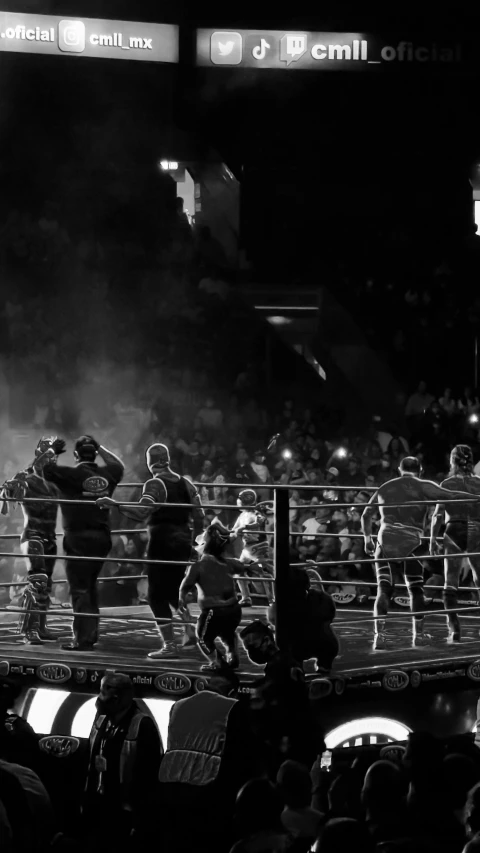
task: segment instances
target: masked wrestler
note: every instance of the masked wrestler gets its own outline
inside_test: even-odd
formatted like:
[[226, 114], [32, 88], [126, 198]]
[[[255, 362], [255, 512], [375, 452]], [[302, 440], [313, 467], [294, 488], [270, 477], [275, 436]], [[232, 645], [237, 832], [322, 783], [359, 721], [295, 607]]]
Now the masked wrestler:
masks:
[[202, 554], [199, 560], [189, 566], [180, 587], [179, 594], [180, 607], [186, 607], [186, 596], [196, 585], [198, 593], [198, 603], [201, 612], [197, 624], [196, 633], [199, 647], [209, 662], [201, 667], [202, 671], [213, 671], [221, 666], [221, 658], [215, 645], [215, 640], [219, 637], [226, 649], [226, 663], [235, 668], [239, 666], [238, 651], [238, 643], [236, 631], [241, 621], [242, 611], [237, 599], [233, 574], [243, 567], [236, 559], [225, 558], [224, 551], [230, 541], [230, 531], [219, 522], [215, 521], [204, 532]]
[[[21, 538], [21, 550], [29, 562], [28, 583], [20, 599], [19, 606], [28, 611], [41, 611], [22, 614], [21, 629], [29, 643], [34, 644], [55, 641], [58, 637], [47, 630], [46, 624], [47, 610], [49, 606], [53, 572], [57, 553], [56, 528], [59, 492], [56, 486], [45, 479], [44, 470], [46, 465], [56, 460], [57, 456], [65, 451], [65, 442], [52, 436], [42, 438], [38, 443], [32, 465], [5, 483], [1, 497], [14, 499], [21, 503], [24, 519], [24, 528]], [[25, 499], [49, 498], [48, 502], [24, 503]], [[4, 502], [2, 514], [8, 513], [8, 503]]]
[[[365, 541], [365, 552], [376, 555], [377, 595], [374, 608], [375, 624], [374, 649], [385, 649], [387, 641], [385, 630], [387, 613], [393, 593], [393, 572], [397, 566], [403, 568], [413, 616], [413, 645], [418, 646], [428, 645], [432, 638], [424, 632], [424, 617], [414, 615], [427, 609], [424, 588], [423, 568], [421, 563], [422, 555], [422, 540], [428, 507], [425, 501], [440, 501], [444, 499], [463, 499], [471, 497], [467, 492], [448, 490], [433, 482], [420, 479], [422, 470], [419, 460], [415, 457], [405, 457], [399, 467], [400, 477], [384, 483], [372, 497], [362, 516], [362, 530]], [[381, 522], [376, 550], [372, 540], [371, 532], [373, 514], [380, 512]], [[411, 556], [418, 556], [418, 560], [404, 560]]]
[[[234, 525], [232, 532], [232, 539], [241, 537], [243, 544], [243, 549], [240, 555], [240, 561], [254, 577], [257, 574], [269, 574], [273, 576], [273, 558], [265, 530], [267, 517], [257, 509], [257, 493], [252, 489], [245, 489], [240, 492], [237, 501], [237, 506], [242, 510]], [[238, 580], [242, 598], [239, 605], [247, 607], [252, 605], [248, 580]], [[273, 577], [271, 582], [265, 582], [260, 585], [270, 605], [273, 601]]]
[[[458, 604], [458, 588], [463, 561], [467, 560], [472, 572], [477, 592], [480, 588], [480, 556], [464, 557], [463, 552], [480, 552], [480, 500], [470, 503], [438, 504], [432, 517], [430, 550], [432, 554], [437, 553], [437, 536], [442, 525], [446, 523], [444, 542], [444, 587], [443, 596], [445, 609], [454, 611]], [[466, 445], [457, 445], [451, 452], [449, 477], [442, 483], [442, 487], [450, 491], [457, 491], [461, 489], [480, 498], [480, 478], [473, 474], [473, 455], [470, 447]], [[447, 616], [449, 631], [449, 642], [455, 643], [461, 640], [460, 622], [457, 613], [451, 611]]]
[[[163, 565], [148, 564], [149, 603], [154, 615], [162, 624], [159, 629], [164, 643], [162, 648], [149, 654], [152, 659], [177, 658], [180, 654], [175, 638], [171, 612], [179, 615], [179, 589], [185, 573], [185, 566], [190, 560], [193, 541], [189, 521], [193, 515], [195, 537], [202, 532], [204, 512], [200, 506], [198, 493], [193, 483], [170, 468], [170, 456], [168, 448], [162, 444], [153, 444], [146, 452], [147, 466], [153, 477], [144, 484], [141, 498], [137, 506], [117, 506], [126, 517], [147, 523], [149, 534], [147, 560], [165, 560]], [[101, 506], [116, 505], [116, 501], [101, 498], [98, 502]], [[174, 506], [170, 504], [182, 504], [185, 506]], [[155, 504], [164, 505], [158, 508]]]

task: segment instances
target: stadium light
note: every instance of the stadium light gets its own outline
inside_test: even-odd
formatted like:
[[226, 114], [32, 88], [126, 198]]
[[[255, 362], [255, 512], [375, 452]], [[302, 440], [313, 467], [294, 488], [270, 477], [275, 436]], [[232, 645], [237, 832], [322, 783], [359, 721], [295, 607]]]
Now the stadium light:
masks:
[[375, 717], [369, 717], [358, 719], [342, 725], [331, 731], [325, 738], [326, 748], [331, 750], [341, 745], [345, 742], [366, 735], [380, 735], [389, 738], [393, 741], [402, 741], [407, 740], [411, 730], [406, 726], [398, 721], [387, 718]]
[[45, 688], [38, 688], [33, 699], [27, 715], [27, 721], [32, 727], [37, 734], [50, 735], [54, 721], [60, 708], [65, 700], [69, 695], [69, 691]]

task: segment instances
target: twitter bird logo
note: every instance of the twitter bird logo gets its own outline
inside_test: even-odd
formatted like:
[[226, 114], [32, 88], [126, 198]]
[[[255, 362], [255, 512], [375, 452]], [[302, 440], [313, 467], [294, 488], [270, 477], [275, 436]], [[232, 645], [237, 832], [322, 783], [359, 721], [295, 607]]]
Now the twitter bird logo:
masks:
[[220, 42], [218, 43], [218, 47], [220, 55], [224, 57], [231, 54], [235, 45], [234, 41], [229, 41], [224, 44]]
[[211, 47], [210, 56], [212, 64], [221, 65], [230, 65], [228, 66], [238, 65], [242, 62], [243, 46], [242, 34], [236, 32], [214, 32], [211, 37]]

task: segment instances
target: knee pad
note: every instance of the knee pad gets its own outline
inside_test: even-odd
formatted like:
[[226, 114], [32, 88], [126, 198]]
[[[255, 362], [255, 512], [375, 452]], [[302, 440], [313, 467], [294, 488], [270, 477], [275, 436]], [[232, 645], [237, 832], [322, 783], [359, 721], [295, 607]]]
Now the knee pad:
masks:
[[28, 583], [24, 591], [22, 605], [26, 610], [45, 609], [48, 607], [49, 601], [48, 582], [49, 580], [47, 575], [43, 573], [37, 573], [28, 575]]
[[377, 569], [377, 577], [378, 593], [387, 596], [389, 600], [392, 598], [394, 590], [394, 585], [392, 581], [390, 570], [386, 567], [381, 567]]
[[414, 592], [423, 589], [424, 584], [424, 580], [422, 575], [416, 575], [414, 576], [406, 577], [406, 584], [408, 592]]

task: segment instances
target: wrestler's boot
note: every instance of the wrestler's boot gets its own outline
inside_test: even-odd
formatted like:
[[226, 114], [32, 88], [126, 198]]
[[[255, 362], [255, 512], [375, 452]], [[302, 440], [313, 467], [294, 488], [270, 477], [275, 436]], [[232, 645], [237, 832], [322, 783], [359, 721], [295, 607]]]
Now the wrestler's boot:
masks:
[[[21, 630], [25, 635], [28, 642], [34, 645], [40, 645], [46, 642], [55, 641], [56, 637], [52, 635], [46, 630], [46, 613], [49, 599], [48, 588], [48, 577], [44, 574], [30, 574], [28, 578], [29, 582], [25, 590], [21, 600], [21, 607], [27, 611], [23, 616]], [[41, 612], [30, 612], [28, 611], [43, 611]]]
[[[446, 613], [449, 632], [448, 641], [452, 643], [457, 643], [461, 641], [461, 634], [460, 621], [457, 613], [455, 612]], [[443, 591], [443, 599], [445, 610], [450, 610], [454, 611], [458, 606], [458, 591], [452, 587], [446, 587]]]
[[423, 581], [410, 581], [407, 577], [407, 585], [409, 593], [412, 613], [413, 617], [413, 635], [412, 644], [416, 647], [420, 647], [430, 645], [432, 641], [432, 636], [424, 631], [425, 616], [417, 617], [416, 613], [426, 610], [427, 604], [424, 594], [423, 587]]
[[163, 624], [160, 629], [160, 633], [162, 637], [164, 644], [162, 648], [158, 650], [149, 653], [148, 657], [152, 659], [178, 659], [180, 656], [179, 650], [175, 638], [173, 625], [170, 621], [170, 624]]
[[249, 582], [246, 580], [237, 580], [242, 597], [240, 601], [240, 606], [244, 607], [248, 607], [252, 606], [252, 600], [250, 594]]
[[[38, 539], [34, 538], [28, 541], [27, 550], [27, 555], [30, 561], [30, 569], [28, 577], [29, 581], [33, 577], [42, 577], [41, 581], [34, 583], [34, 587], [36, 587], [40, 606], [32, 608], [44, 611], [36, 617], [33, 629], [33, 639], [37, 645], [39, 641], [48, 642], [55, 642], [59, 636], [53, 633], [48, 630], [46, 625], [47, 613], [51, 603], [50, 595], [52, 588], [52, 576], [47, 574], [45, 567], [45, 561], [44, 544]], [[46, 575], [46, 586], [43, 579]]]
[[196, 648], [197, 644], [197, 640], [194, 626], [188, 605], [183, 608], [179, 607], [173, 614], [174, 628], [179, 626], [179, 624], [184, 625], [183, 635], [181, 636], [180, 645], [182, 649]]
[[197, 647], [208, 662], [199, 667], [201, 672], [213, 672], [217, 671], [221, 668], [223, 657], [220, 652], [219, 649], [210, 647], [200, 640], [197, 643]]
[[374, 608], [374, 616], [376, 617], [374, 623], [374, 633], [373, 650], [385, 650], [387, 647], [386, 622], [385, 617], [388, 613], [390, 602], [393, 592], [393, 587], [384, 581], [380, 581]]
[[238, 650], [238, 639], [236, 634], [233, 643], [227, 646], [226, 663], [233, 669], [238, 669], [240, 664]]

